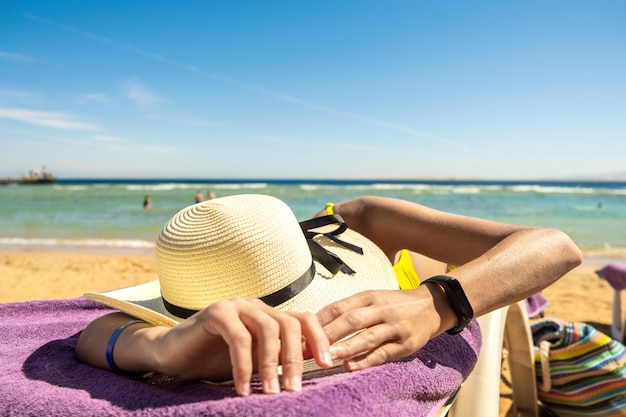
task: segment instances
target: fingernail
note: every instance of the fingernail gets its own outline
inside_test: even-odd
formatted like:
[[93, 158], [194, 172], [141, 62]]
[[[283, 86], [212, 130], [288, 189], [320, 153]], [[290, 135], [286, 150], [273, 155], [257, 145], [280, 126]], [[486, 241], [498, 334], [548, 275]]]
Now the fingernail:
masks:
[[329, 354], [331, 357], [331, 361], [330, 361], [331, 363], [333, 359], [337, 359], [337, 356], [339, 352], [339, 349], [335, 346], [330, 346], [329, 349]]
[[280, 391], [280, 385], [278, 379], [272, 379], [269, 381], [268, 388], [268, 392], [271, 393], [279, 393]]
[[300, 377], [298, 376], [293, 376], [289, 378], [289, 389], [292, 391], [301, 391], [302, 387], [302, 381]]
[[244, 383], [243, 387], [242, 385], [242, 390], [241, 394], [244, 396], [248, 396], [250, 395], [251, 387], [250, 383]]
[[332, 366], [333, 359], [330, 352], [325, 352], [323, 355], [323, 360], [327, 366]]
[[346, 365], [349, 370], [353, 370], [358, 369], [357, 367], [357, 363], [355, 361], [351, 360], [350, 360], [346, 362]]

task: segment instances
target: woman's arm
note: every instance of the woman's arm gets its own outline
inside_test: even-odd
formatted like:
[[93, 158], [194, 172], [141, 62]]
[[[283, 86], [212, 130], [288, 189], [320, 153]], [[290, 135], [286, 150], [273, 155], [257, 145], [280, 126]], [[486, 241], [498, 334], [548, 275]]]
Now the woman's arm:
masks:
[[[113, 356], [116, 367], [125, 372], [136, 373], [150, 371], [190, 379], [205, 379], [215, 381], [234, 380], [236, 390], [241, 395], [248, 395], [250, 391], [250, 381], [254, 370], [258, 372], [265, 393], [276, 393], [280, 391], [276, 365], [281, 364], [283, 368], [283, 382], [285, 390], [296, 391], [301, 390], [302, 362], [309, 351], [321, 367], [329, 367], [332, 363], [329, 352], [328, 341], [315, 315], [304, 313], [293, 313], [281, 312], [256, 299], [237, 299], [218, 301], [172, 328], [158, 327], [143, 323], [130, 326], [120, 334], [114, 346]], [[81, 334], [76, 349], [77, 356], [81, 361], [100, 368], [109, 369], [105, 353], [107, 342], [116, 328], [133, 318], [121, 313], [113, 313], [94, 320]], [[303, 336], [306, 343], [303, 350]]]
[[[392, 259], [398, 250], [405, 248], [433, 259], [460, 266], [447, 274], [460, 282], [477, 316], [523, 299], [545, 288], [581, 262], [581, 253], [568, 236], [558, 230], [517, 226], [438, 211], [408, 201], [379, 197], [365, 197], [334, 205], [334, 211], [342, 216], [350, 228], [363, 234], [376, 243]], [[424, 285], [415, 290], [391, 292], [365, 292], [333, 304], [321, 310], [318, 315], [332, 343], [362, 328], [367, 330], [347, 341], [336, 344], [332, 349], [336, 359], [344, 359], [365, 351], [348, 365], [354, 370], [406, 355], [420, 348], [431, 338], [456, 325], [457, 319], [441, 289], [436, 285]]]

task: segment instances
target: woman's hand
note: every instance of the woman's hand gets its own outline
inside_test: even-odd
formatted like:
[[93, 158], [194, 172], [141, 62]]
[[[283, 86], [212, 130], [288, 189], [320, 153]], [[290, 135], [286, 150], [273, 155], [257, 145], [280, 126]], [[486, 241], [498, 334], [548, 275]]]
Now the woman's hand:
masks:
[[[328, 340], [316, 316], [310, 313], [281, 312], [256, 299], [235, 298], [217, 302], [171, 328], [154, 326], [146, 323], [130, 326], [119, 335], [113, 351], [113, 358], [117, 368], [126, 372], [146, 372], [150, 371], [183, 378], [222, 381], [233, 379], [237, 393], [241, 395], [249, 395], [252, 375], [256, 370], [261, 380], [263, 391], [268, 394], [280, 392], [277, 365], [282, 365], [283, 385], [287, 391], [299, 391], [301, 387], [303, 360], [313, 357], [322, 368], [330, 367], [332, 363]], [[109, 369], [104, 351], [108, 340], [115, 329], [133, 318], [123, 313], [112, 313], [96, 319], [81, 333], [76, 348], [77, 357], [84, 362], [103, 369]]]
[[253, 372], [257, 370], [265, 393], [280, 393], [277, 366], [282, 364], [284, 388], [289, 391], [300, 391], [303, 361], [310, 353], [323, 368], [331, 366], [328, 341], [315, 315], [308, 313], [282, 312], [268, 306], [258, 299], [236, 298], [215, 303], [174, 327], [163, 332], [157, 341], [156, 359], [161, 372], [185, 378], [219, 380], [233, 379], [237, 392], [241, 395], [250, 394], [250, 382]]
[[[414, 290], [372, 290], [359, 293], [329, 305], [318, 312], [318, 317], [329, 340], [333, 344], [330, 348], [333, 360], [344, 360], [344, 366], [350, 370], [357, 370], [380, 364], [409, 355], [423, 347], [429, 340], [456, 324], [456, 317], [452, 311], [444, 294], [434, 286], [426, 285]], [[340, 339], [350, 335], [345, 341]]]

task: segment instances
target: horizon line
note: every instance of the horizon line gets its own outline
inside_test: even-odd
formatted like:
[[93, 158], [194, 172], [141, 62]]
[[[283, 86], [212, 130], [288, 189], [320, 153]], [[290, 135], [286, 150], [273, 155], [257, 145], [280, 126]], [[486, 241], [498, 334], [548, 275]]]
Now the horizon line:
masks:
[[482, 177], [341, 177], [264, 177], [186, 177], [182, 176], [162, 177], [126, 177], [122, 176], [112, 177], [88, 176], [76, 176], [74, 177], [55, 177], [56, 181], [123, 181], [127, 180], [134, 181], [203, 181], [215, 182], [219, 181], [236, 182], [246, 182], [246, 183], [267, 181], [310, 182], [318, 181], [331, 182], [378, 182], [382, 181], [399, 182], [404, 181], [417, 182], [421, 181], [430, 182], [535, 182], [603, 182], [626, 183], [626, 176], [598, 176], [562, 177], [558, 178], [554, 177], [534, 178], [502, 178], [494, 177], [490, 178]]

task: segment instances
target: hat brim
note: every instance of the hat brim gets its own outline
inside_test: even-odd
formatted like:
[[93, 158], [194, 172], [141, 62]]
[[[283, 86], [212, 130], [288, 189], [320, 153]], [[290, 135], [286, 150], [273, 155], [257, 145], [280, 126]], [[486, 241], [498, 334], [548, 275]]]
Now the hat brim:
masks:
[[[340, 271], [334, 276], [320, 264], [315, 262], [316, 274], [310, 284], [297, 295], [276, 307], [278, 310], [316, 313], [326, 305], [362, 291], [375, 289], [390, 290], [400, 289], [390, 261], [374, 243], [357, 232], [348, 229], [341, 235], [341, 239], [363, 248], [363, 254], [359, 254], [338, 244], [322, 235], [317, 236], [315, 240], [326, 249], [335, 254], [354, 270], [355, 274], [348, 274]], [[101, 293], [86, 293], [85, 297], [94, 300], [155, 325], [171, 327], [184, 320], [173, 315], [166, 310], [161, 295], [159, 281], [155, 280], [147, 283]], [[267, 294], [258, 294], [259, 298]]]

